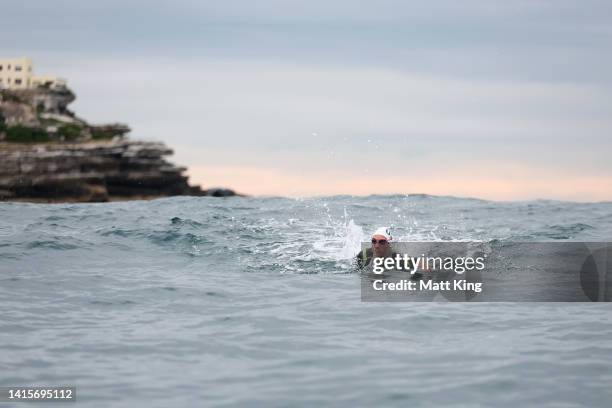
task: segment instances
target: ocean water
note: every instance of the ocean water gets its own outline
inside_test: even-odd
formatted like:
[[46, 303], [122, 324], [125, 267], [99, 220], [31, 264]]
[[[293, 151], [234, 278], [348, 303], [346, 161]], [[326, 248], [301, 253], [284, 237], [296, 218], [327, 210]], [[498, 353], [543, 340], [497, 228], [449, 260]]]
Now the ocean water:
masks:
[[263, 407], [360, 406], [503, 406], [608, 407], [612, 405], [612, 308], [609, 303], [361, 303], [360, 280], [351, 260], [370, 231], [381, 225], [391, 225], [397, 240], [551, 240], [612, 241], [612, 203], [583, 204], [547, 201], [505, 203], [424, 195], [359, 197], [342, 196], [310, 199], [178, 197], [158, 200], [91, 204], [0, 203], [0, 386], [76, 385], [79, 407], [259, 406]]

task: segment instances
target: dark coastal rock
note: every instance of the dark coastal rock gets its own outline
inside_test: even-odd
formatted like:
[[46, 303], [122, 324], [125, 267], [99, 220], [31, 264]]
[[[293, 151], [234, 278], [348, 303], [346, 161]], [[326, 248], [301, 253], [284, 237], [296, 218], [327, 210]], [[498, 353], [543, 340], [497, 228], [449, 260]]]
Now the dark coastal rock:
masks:
[[36, 201], [80, 201], [89, 202], [136, 198], [149, 198], [179, 195], [218, 196], [236, 195], [232, 190], [219, 188], [204, 191], [188, 184], [187, 176], [183, 175], [185, 168], [176, 166], [165, 160], [164, 156], [172, 154], [172, 150], [161, 143], [124, 140], [68, 144], [64, 143], [30, 144], [0, 143], [0, 200], [29, 199]]
[[215, 187], [217, 188], [210, 188], [206, 190], [204, 190], [204, 195], [208, 196], [217, 197], [223, 197], [236, 196], [237, 194], [236, 192], [230, 189], [224, 188], [219, 188]]
[[132, 141], [124, 137], [131, 129], [125, 124], [91, 125], [66, 108], [75, 99], [75, 95], [66, 87], [54, 88], [40, 87], [35, 89], [17, 90], [0, 89], [0, 200], [53, 201], [71, 201], [96, 202], [123, 199], [151, 198], [178, 195], [189, 195], [223, 197], [236, 195], [231, 189], [215, 188], [204, 191], [198, 186], [190, 186], [184, 172], [187, 168], [176, 166], [164, 158], [174, 152], [163, 143]]

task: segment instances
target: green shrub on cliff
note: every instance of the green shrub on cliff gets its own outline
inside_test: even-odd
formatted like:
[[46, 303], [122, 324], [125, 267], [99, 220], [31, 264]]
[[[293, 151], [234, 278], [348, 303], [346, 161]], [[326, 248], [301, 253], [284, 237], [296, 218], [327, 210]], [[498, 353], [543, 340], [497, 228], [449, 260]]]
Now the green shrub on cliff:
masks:
[[35, 128], [31, 128], [19, 125], [6, 129], [6, 141], [11, 142], [22, 143], [26, 143], [45, 142], [49, 141], [49, 137], [48, 133], [43, 130]]
[[5, 118], [1, 111], [0, 114], [0, 132], [2, 132], [6, 130], [6, 127]]
[[92, 139], [96, 140], [111, 139], [117, 134], [115, 133], [103, 130], [94, 129], [91, 133], [92, 135]]
[[65, 140], [69, 141], [76, 140], [81, 134], [83, 127], [77, 124], [64, 124], [57, 129], [57, 134]]

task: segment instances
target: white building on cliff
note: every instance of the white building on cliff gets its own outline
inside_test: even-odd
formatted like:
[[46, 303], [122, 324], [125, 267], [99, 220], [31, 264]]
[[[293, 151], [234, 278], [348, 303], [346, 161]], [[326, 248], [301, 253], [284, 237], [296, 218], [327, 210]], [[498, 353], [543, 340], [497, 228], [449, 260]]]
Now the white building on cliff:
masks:
[[20, 58], [0, 58], [0, 88], [9, 89], [31, 89], [40, 86], [48, 86], [52, 88], [66, 86], [66, 80], [52, 75], [33, 75], [32, 60], [26, 57]]

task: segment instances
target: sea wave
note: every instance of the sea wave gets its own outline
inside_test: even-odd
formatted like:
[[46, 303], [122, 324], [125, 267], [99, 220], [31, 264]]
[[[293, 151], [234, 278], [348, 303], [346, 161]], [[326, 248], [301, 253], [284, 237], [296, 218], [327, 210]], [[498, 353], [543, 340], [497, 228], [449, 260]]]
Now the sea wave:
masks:
[[557, 401], [559, 405], [608, 406], [609, 398], [606, 363], [612, 356], [610, 348], [602, 343], [612, 327], [608, 305], [522, 304], [370, 304], [360, 302], [360, 280], [354, 275], [353, 256], [375, 228], [388, 225], [397, 240], [482, 241], [495, 244], [507, 241], [611, 240], [612, 234], [612, 203], [517, 202], [509, 203], [417, 195], [357, 197], [345, 196], [298, 199], [179, 197], [155, 200], [96, 204], [0, 204], [0, 297], [3, 310], [0, 322], [0, 352], [5, 375], [0, 384], [77, 384], [79, 406], [199, 406], [203, 400], [212, 405], [316, 406], [331, 400], [340, 405], [407, 405], [424, 399], [435, 405], [446, 405], [479, 394], [487, 400], [509, 401], [508, 406], [534, 404], [521, 390], [537, 389], [539, 401]]

